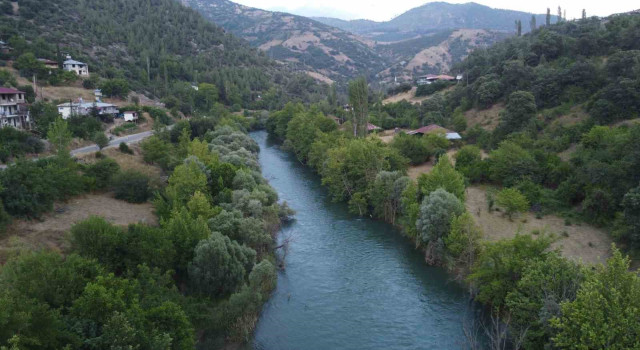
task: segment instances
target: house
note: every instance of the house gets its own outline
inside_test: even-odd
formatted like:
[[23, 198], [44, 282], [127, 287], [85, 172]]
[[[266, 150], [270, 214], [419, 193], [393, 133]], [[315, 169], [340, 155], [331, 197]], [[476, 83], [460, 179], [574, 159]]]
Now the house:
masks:
[[448, 75], [439, 75], [427, 74], [429, 75], [422, 76], [417, 78], [416, 82], [418, 86], [423, 85], [428, 85], [434, 83], [432, 82], [441, 81], [452, 81], [456, 80], [456, 78]]
[[88, 65], [82, 62], [77, 61], [72, 59], [71, 56], [67, 56], [67, 58], [63, 63], [63, 70], [73, 72], [80, 76], [89, 76], [89, 72]]
[[5, 42], [1, 40], [0, 41], [0, 53], [7, 54], [11, 51], [12, 51], [12, 48]]
[[408, 135], [422, 135], [434, 133], [444, 133], [446, 138], [449, 140], [458, 140], [462, 137], [457, 133], [453, 131], [447, 129], [435, 124], [430, 125], [421, 127], [421, 128], [407, 132]]
[[108, 103], [98, 102], [100, 101], [92, 102], [83, 102], [81, 98], [80, 102], [66, 102], [57, 106], [59, 114], [61, 115], [63, 119], [67, 119], [72, 116], [83, 116], [90, 115], [94, 107], [97, 111], [98, 115], [109, 115], [116, 116], [119, 112], [117, 106]]
[[43, 58], [38, 58], [37, 60], [42, 63], [43, 63], [46, 68], [51, 69], [58, 69], [58, 62], [51, 60]]
[[139, 116], [137, 112], [135, 111], [125, 111], [123, 114], [124, 120], [128, 122], [134, 122], [138, 120], [139, 118]]
[[10, 126], [18, 129], [22, 129], [26, 130], [31, 128], [31, 122], [28, 107], [25, 98], [25, 92], [9, 88], [0, 87], [0, 127]]

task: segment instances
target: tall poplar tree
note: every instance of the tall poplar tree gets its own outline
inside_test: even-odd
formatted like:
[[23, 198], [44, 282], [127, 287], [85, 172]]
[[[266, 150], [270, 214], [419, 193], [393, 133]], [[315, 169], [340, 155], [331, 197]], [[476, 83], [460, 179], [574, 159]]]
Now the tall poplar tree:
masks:
[[354, 136], [359, 137], [365, 137], [367, 133], [368, 115], [368, 86], [365, 77], [361, 77], [349, 83], [349, 98], [352, 109], [352, 120], [354, 131]]
[[550, 26], [551, 22], [551, 17], [550, 8], [547, 8], [546, 21], [546, 26]]
[[537, 23], [536, 16], [534, 15], [532, 15], [532, 17], [530, 21], [530, 27], [531, 31], [535, 31], [537, 27]]

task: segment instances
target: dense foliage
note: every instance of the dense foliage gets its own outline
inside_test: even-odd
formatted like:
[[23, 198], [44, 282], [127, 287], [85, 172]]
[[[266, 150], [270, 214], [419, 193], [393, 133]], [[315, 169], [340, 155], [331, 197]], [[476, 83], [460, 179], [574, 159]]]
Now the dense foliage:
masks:
[[[0, 59], [15, 59], [15, 66], [23, 76], [39, 75], [44, 80], [54, 85], [71, 82], [78, 77], [67, 71], [46, 69], [36, 58], [46, 58], [61, 62], [67, 53], [77, 60], [88, 63], [93, 77], [82, 84], [88, 88], [101, 88], [106, 96], [126, 97], [130, 90], [142, 91], [155, 96], [179, 99], [183, 111], [199, 107], [208, 112], [212, 102], [255, 108], [281, 108], [285, 100], [315, 100], [325, 89], [308, 76], [291, 74], [243, 41], [230, 35], [195, 12], [172, 0], [143, 1], [95, 0], [81, 2], [65, 0], [50, 1], [46, 3], [34, 0], [20, 1], [18, 16], [0, 15], [0, 39], [8, 43], [14, 50]], [[200, 93], [192, 88], [192, 82], [197, 82], [204, 91]]]

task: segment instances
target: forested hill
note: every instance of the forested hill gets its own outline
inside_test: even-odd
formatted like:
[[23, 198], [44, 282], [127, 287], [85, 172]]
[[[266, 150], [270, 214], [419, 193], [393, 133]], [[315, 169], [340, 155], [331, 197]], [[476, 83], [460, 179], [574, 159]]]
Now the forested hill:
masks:
[[87, 62], [92, 73], [96, 73], [105, 78], [121, 77], [127, 79], [133, 90], [143, 90], [154, 96], [178, 95], [193, 83], [208, 82], [217, 85], [222, 103], [250, 106], [259, 98], [264, 105], [255, 107], [277, 107], [281, 98], [285, 96], [309, 100], [317, 86], [306, 77], [295, 77], [266, 56], [208, 21], [196, 12], [183, 6], [175, 0], [52, 0], [48, 1], [21, 0], [12, 12], [7, 0], [0, 0], [6, 12], [0, 16], [0, 39], [9, 43], [15, 49], [12, 53], [14, 59], [24, 52], [34, 52], [37, 57], [55, 59], [66, 53], [71, 54], [74, 59]]
[[[319, 17], [315, 19], [326, 24], [369, 37], [386, 33], [397, 33], [418, 34], [438, 30], [463, 28], [470, 29], [482, 29], [506, 31], [513, 31], [515, 21], [520, 20], [523, 24], [523, 30], [528, 32], [532, 14], [519, 11], [497, 9], [471, 2], [463, 4], [452, 4], [444, 2], [432, 2], [412, 9], [386, 22], [377, 22], [365, 20], [357, 20], [347, 21], [333, 18]], [[538, 14], [535, 21], [540, 24], [545, 22], [545, 15]], [[552, 15], [551, 19], [555, 23], [557, 17]]]
[[183, 3], [199, 11], [207, 18], [231, 32], [248, 40], [254, 47], [258, 47], [266, 52], [269, 57], [286, 62], [297, 70], [310, 72], [318, 78], [327, 81], [326, 78], [341, 81], [360, 75], [372, 76], [385, 68], [386, 61], [372, 49], [373, 44], [340, 29], [326, 25], [305, 17], [284, 13], [266, 11], [237, 4], [227, 0], [182, 0]]

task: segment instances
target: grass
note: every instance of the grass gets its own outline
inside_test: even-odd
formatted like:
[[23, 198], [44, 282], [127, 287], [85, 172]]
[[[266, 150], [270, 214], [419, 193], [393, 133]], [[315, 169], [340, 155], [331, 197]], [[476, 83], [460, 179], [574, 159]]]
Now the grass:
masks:
[[136, 124], [130, 123], [126, 123], [117, 127], [112, 130], [112, 134], [118, 135], [119, 136], [124, 133], [127, 134], [135, 132], [138, 128]]

